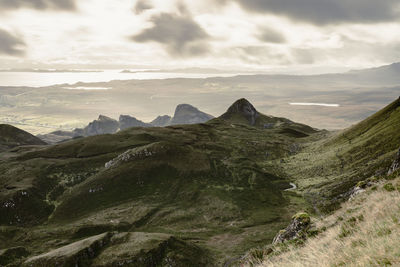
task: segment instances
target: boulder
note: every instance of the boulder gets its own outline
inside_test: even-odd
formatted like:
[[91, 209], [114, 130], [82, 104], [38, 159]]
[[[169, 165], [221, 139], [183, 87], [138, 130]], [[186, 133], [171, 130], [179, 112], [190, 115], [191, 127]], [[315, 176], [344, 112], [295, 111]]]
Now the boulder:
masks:
[[391, 166], [389, 169], [387, 174], [390, 175], [396, 171], [400, 169], [400, 148], [396, 155], [396, 157]]
[[311, 226], [311, 219], [309, 215], [307, 213], [301, 212], [302, 213], [298, 213], [292, 217], [292, 221], [288, 227], [286, 229], [282, 230], [277, 234], [273, 240], [273, 244], [277, 244], [286, 242], [287, 241], [297, 239], [304, 239], [307, 233], [307, 231]]

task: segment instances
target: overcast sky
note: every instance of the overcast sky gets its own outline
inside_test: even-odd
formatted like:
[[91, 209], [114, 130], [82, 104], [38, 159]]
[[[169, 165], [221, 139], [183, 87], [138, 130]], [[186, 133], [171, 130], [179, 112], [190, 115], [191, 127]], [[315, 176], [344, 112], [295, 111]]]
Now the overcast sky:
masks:
[[67, 68], [91, 67], [96, 68], [122, 68], [145, 67], [152, 68], [201, 67], [255, 69], [272, 71], [305, 70], [312, 72], [364, 68], [400, 61], [400, 1], [396, 0], [197, 0], [148, 0], [0, 0], [0, 68], [42, 67]]

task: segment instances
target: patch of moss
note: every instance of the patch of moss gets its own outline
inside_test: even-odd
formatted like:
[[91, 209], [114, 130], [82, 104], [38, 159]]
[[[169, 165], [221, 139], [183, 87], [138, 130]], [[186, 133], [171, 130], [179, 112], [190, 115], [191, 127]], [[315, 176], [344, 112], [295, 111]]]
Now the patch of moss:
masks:
[[392, 183], [388, 183], [383, 186], [383, 187], [386, 191], [391, 192], [396, 190], [396, 189], [393, 185]]

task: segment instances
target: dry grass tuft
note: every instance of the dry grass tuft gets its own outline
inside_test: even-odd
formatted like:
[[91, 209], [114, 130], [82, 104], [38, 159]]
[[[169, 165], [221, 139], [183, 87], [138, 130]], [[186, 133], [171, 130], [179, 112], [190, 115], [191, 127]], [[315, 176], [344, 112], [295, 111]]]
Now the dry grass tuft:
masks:
[[304, 245], [299, 247], [293, 246], [276, 248], [274, 253], [267, 257], [259, 266], [264, 267], [277, 266], [281, 267], [288, 266], [292, 267], [301, 266], [400, 266], [400, 194], [397, 190], [389, 192], [384, 189], [380, 186], [378, 190], [370, 190], [365, 193], [358, 196], [353, 200], [343, 204], [342, 208], [333, 214], [317, 222], [317, 227], [322, 228], [327, 227], [326, 231], [314, 238], [309, 239]]

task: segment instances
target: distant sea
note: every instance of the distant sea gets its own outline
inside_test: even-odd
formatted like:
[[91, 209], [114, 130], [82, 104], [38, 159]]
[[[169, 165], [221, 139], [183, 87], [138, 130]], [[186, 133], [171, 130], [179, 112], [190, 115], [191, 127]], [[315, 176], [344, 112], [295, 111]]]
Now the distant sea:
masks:
[[148, 79], [186, 78], [197, 78], [220, 77], [230, 77], [240, 74], [230, 73], [183, 73], [161, 72], [145, 72], [145, 70], [133, 70], [138, 72], [126, 73], [121, 73], [122, 70], [106, 70], [102, 72], [0, 72], [0, 86], [17, 86], [40, 87], [62, 84], [69, 84], [71, 85], [80, 82], [90, 83], [95, 82], [108, 82], [114, 80], [128, 80], [137, 79], [141, 80]]

